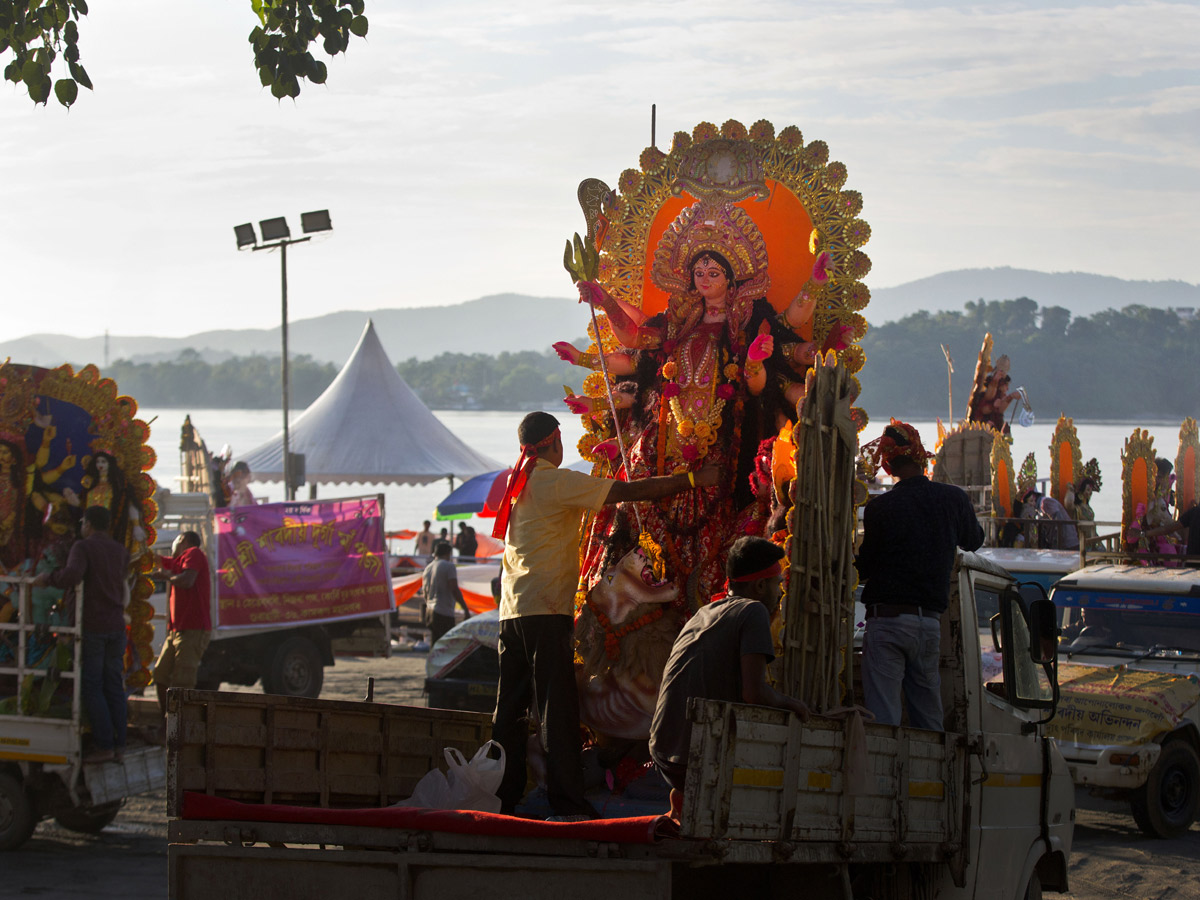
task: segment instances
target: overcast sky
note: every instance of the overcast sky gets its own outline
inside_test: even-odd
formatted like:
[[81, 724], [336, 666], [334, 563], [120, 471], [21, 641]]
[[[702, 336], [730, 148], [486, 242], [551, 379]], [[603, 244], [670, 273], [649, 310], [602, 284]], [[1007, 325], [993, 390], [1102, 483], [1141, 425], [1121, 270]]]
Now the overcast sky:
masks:
[[865, 196], [862, 217], [872, 225], [870, 287], [888, 287], [954, 268], [1005, 266], [1200, 283], [1200, 5], [1195, 2], [939, 4], [924, 2], [574, 2], [366, 1], [371, 32], [330, 63], [326, 86], [304, 85], [299, 100], [278, 102], [259, 83], [246, 37], [256, 22], [248, 0], [96, 0], [80, 27], [82, 60], [96, 86], [71, 109], [32, 106], [23, 86], [0, 88], [0, 287], [3, 339], [39, 332], [181, 335], [218, 327], [269, 327], [279, 324], [279, 254], [236, 252], [232, 225], [286, 214], [298, 234], [300, 212], [328, 207], [336, 231], [289, 251], [290, 316], [297, 320], [337, 310], [441, 305], [503, 292], [568, 297], [573, 291], [561, 264], [563, 240], [583, 227], [574, 189], [585, 176], [613, 183], [650, 141], [650, 103], [657, 103], [659, 146], [701, 121], [794, 124], [848, 167], [847, 185]]

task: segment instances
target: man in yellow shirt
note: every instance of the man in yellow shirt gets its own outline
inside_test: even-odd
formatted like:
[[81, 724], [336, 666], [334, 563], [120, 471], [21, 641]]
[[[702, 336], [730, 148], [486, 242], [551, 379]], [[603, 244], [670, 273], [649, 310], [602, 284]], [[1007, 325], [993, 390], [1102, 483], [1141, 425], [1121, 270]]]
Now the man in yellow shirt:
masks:
[[526, 781], [527, 712], [534, 706], [547, 759], [547, 794], [556, 819], [571, 820], [594, 817], [595, 811], [584, 797], [578, 698], [574, 670], [574, 597], [578, 581], [578, 540], [582, 513], [613, 503], [659, 499], [685, 490], [715, 486], [719, 469], [711, 465], [694, 472], [625, 482], [594, 477], [560, 467], [564, 454], [558, 420], [546, 412], [527, 414], [517, 430], [523, 453], [511, 476], [492, 536], [505, 539], [501, 582], [498, 692], [492, 735], [505, 749], [506, 767], [499, 793], [503, 813], [512, 814], [523, 795]]

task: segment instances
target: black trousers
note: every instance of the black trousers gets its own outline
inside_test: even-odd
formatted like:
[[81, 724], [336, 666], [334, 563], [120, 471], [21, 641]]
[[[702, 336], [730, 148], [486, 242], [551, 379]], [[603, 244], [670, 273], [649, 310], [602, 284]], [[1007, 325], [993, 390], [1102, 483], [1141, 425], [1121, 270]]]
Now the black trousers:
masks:
[[437, 642], [446, 632], [455, 625], [455, 617], [452, 615], [447, 616], [434, 612], [431, 616], [431, 627], [430, 646]]
[[526, 716], [531, 706], [536, 710], [547, 759], [547, 788], [549, 804], [557, 815], [591, 814], [595, 812], [584, 798], [578, 696], [574, 672], [573, 619], [567, 615], [537, 615], [501, 620], [499, 635], [499, 677], [497, 703], [493, 719], [493, 737], [506, 751], [506, 768], [499, 792], [503, 813], [511, 814], [523, 796], [527, 779], [526, 754], [528, 731]]

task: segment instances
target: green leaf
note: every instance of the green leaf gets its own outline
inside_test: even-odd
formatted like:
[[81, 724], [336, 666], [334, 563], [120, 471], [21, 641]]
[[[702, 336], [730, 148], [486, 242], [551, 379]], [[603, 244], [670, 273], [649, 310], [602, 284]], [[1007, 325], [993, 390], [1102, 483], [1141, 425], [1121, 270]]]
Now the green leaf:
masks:
[[271, 85], [271, 92], [274, 97], [278, 99], [283, 99], [283, 97], [287, 96], [286, 90], [281, 81], [273, 81]]
[[355, 35], [361, 38], [366, 36], [368, 32], [368, 21], [365, 16], [360, 15], [354, 18], [349, 25], [350, 31]]
[[88, 7], [85, 0], [74, 0], [73, 5], [78, 15], [85, 16], [88, 14]]
[[69, 108], [76, 100], [78, 95], [78, 88], [76, 82], [72, 79], [61, 79], [55, 82], [54, 88], [55, 96], [62, 105]]
[[14, 60], [5, 67], [4, 74], [5, 79], [16, 84], [21, 82], [22, 78], [22, 68], [20, 62]]
[[84, 68], [79, 64], [71, 61], [68, 66], [71, 75], [78, 84], [90, 90], [93, 90], [93, 85]]
[[273, 81], [273, 75], [270, 69], [266, 66], [263, 66], [258, 69], [262, 86], [270, 86]]
[[264, 27], [267, 23], [262, 0], [251, 0], [251, 5], [252, 11], [258, 16]]
[[31, 99], [36, 103], [40, 103], [45, 104], [49, 97], [51, 89], [51, 82], [48, 76], [31, 81], [26, 81], [28, 92]]
[[361, 16], [363, 13], [365, 8], [365, 4], [364, 0], [351, 0], [350, 7], [355, 16]]
[[316, 84], [324, 84], [327, 79], [327, 67], [322, 61], [314, 61], [309, 72], [309, 80]]
[[41, 64], [35, 59], [30, 58], [24, 63], [21, 69], [21, 78], [27, 85], [31, 85], [39, 80], [43, 75], [43, 70]]
[[79, 51], [77, 45], [69, 45], [64, 49], [63, 54], [64, 58], [69, 62], [77, 62], [79, 58]]

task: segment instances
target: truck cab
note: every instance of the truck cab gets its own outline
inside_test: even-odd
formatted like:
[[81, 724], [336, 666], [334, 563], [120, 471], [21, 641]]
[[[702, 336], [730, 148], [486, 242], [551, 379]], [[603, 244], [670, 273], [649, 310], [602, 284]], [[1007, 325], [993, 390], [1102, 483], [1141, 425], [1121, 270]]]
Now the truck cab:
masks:
[[1058, 716], [1049, 728], [1068, 763], [1074, 781], [1097, 794], [1127, 800], [1139, 829], [1152, 837], [1169, 838], [1187, 831], [1200, 809], [1200, 626], [1200, 571], [1192, 568], [1101, 563], [1075, 570], [1056, 584], [1050, 597], [1061, 612], [1064, 634], [1059, 650], [1062, 697]]

